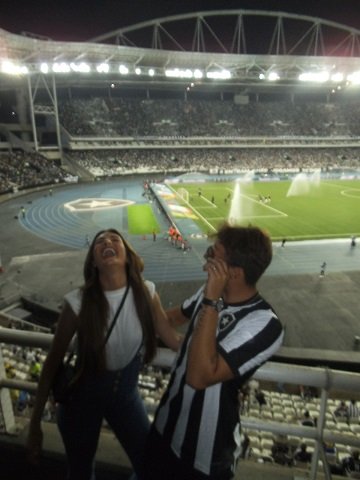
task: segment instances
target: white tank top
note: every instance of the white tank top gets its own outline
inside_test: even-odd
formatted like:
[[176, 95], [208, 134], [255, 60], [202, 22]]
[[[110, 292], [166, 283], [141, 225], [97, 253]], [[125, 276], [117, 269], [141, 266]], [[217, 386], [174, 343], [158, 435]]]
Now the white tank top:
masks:
[[[132, 289], [130, 288], [128, 292], [127, 297], [106, 345], [106, 353], [107, 369], [112, 370], [116, 370], [124, 368], [133, 358], [142, 345], [143, 338], [141, 325], [136, 310]], [[126, 287], [117, 290], [104, 292], [109, 304], [109, 316], [107, 321], [109, 327], [114, 317], [116, 311], [123, 297]], [[77, 316], [79, 314], [81, 305], [81, 293], [80, 289], [76, 289], [65, 295], [65, 299]], [[155, 296], [155, 285], [149, 281], [144, 281], [152, 298]]]

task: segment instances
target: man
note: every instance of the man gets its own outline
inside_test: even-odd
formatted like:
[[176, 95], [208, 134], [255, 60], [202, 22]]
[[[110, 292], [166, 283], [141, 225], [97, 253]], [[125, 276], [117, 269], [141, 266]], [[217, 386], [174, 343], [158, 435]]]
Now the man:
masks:
[[301, 443], [300, 447], [295, 451], [294, 458], [296, 462], [304, 462], [308, 463], [312, 461], [311, 460], [312, 456], [310, 452], [307, 451], [307, 447], [306, 443]]
[[307, 426], [314, 427], [315, 425], [315, 421], [311, 418], [310, 413], [307, 409], [304, 413], [303, 417], [301, 421], [301, 423], [303, 426]]
[[283, 338], [283, 328], [272, 308], [258, 293], [256, 283], [270, 263], [272, 256], [271, 242], [268, 236], [257, 227], [233, 227], [225, 225], [217, 232], [215, 244], [206, 251], [204, 269], [207, 273], [207, 282], [197, 293], [166, 313], [175, 325], [191, 320], [182, 346], [178, 354], [168, 386], [157, 411], [148, 443], [146, 463], [147, 480], [166, 478], [173, 480], [227, 480], [233, 478], [240, 451], [240, 435], [239, 408], [237, 398], [240, 387], [252, 376], [256, 369], [272, 356], [280, 346]]
[[320, 278], [323, 278], [325, 276], [325, 272], [327, 264], [325, 261], [324, 261], [321, 266], [320, 269]]
[[353, 478], [360, 478], [360, 451], [358, 450], [353, 450], [350, 456], [343, 459], [342, 464], [342, 465], [344, 472], [347, 476], [351, 476]]
[[351, 399], [348, 406], [348, 413], [349, 419], [359, 419], [360, 413], [359, 408], [357, 405], [356, 401], [353, 399]]
[[349, 415], [349, 409], [345, 402], [345, 401], [342, 400], [334, 411], [334, 415], [337, 417], [348, 417]]

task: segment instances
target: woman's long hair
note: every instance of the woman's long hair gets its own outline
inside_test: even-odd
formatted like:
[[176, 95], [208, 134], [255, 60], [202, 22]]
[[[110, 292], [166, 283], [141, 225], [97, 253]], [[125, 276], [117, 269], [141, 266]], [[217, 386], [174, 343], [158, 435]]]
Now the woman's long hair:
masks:
[[154, 356], [156, 352], [156, 338], [154, 326], [154, 315], [151, 297], [142, 277], [142, 273], [144, 266], [143, 261], [119, 232], [115, 229], [106, 229], [97, 233], [90, 246], [85, 260], [83, 272], [84, 276], [84, 284], [82, 288], [82, 300], [79, 315], [78, 346], [78, 378], [83, 374], [100, 373], [106, 369], [106, 362], [105, 349], [103, 345], [107, 329], [107, 320], [109, 312], [109, 306], [101, 285], [98, 270], [94, 262], [94, 248], [97, 238], [105, 232], [111, 232], [120, 236], [125, 247], [126, 255], [126, 262], [127, 280], [133, 292], [136, 309], [142, 329], [145, 350], [143, 362], [148, 363]]

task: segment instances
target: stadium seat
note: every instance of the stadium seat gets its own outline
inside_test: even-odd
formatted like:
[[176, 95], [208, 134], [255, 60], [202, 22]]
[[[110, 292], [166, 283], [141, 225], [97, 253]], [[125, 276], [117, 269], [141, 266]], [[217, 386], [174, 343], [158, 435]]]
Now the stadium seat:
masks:
[[351, 430], [354, 434], [359, 435], [360, 435], [360, 425], [351, 424], [350, 427]]

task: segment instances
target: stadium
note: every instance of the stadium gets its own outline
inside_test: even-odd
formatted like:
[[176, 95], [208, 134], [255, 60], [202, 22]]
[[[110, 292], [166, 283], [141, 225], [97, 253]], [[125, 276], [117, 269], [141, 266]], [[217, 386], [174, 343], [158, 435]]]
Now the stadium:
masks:
[[[253, 456], [239, 466], [239, 478], [246, 472], [254, 478], [333, 478], [342, 459], [359, 445], [359, 418], [351, 422], [333, 417], [339, 400], [360, 400], [359, 308], [360, 260], [357, 239], [360, 235], [359, 82], [360, 30], [310, 16], [256, 10], [226, 10], [164, 17], [113, 31], [85, 42], [60, 42], [29, 35], [19, 36], [0, 29], [1, 90], [0, 129], [0, 181], [1, 223], [0, 272], [1, 343], [0, 363], [2, 443], [6, 452], [22, 444], [27, 418], [16, 411], [16, 392], [25, 388], [34, 393], [37, 384], [29, 385], [28, 365], [15, 356], [19, 349], [37, 348], [42, 359], [50, 343], [39, 335], [52, 333], [64, 294], [82, 283], [82, 266], [89, 242], [98, 230], [111, 226], [123, 232], [145, 261], [144, 276], [154, 281], [165, 309], [178, 304], [204, 282], [203, 255], [209, 243], [208, 237], [224, 222], [259, 225], [271, 234], [275, 258], [260, 284], [261, 291], [274, 306], [286, 329], [284, 344], [267, 369], [260, 369], [257, 379], [268, 396], [268, 408], [260, 412], [253, 404], [241, 421], [251, 437]], [[304, 437], [314, 459], [303, 471], [282, 469], [270, 454], [274, 434], [286, 434], [296, 447]], [[146, 386], [159, 372], [166, 383], [168, 363], [143, 372], [141, 388], [151, 416], [158, 397]], [[101, 458], [103, 476], [130, 472], [126, 457], [115, 461], [107, 452], [109, 439], [104, 431], [104, 451]], [[319, 418], [319, 430], [307, 435], [293, 419], [307, 407]], [[54, 461], [63, 457], [50, 420], [48, 427], [47, 459]], [[323, 438], [337, 442], [336, 460], [327, 458], [321, 447]], [[317, 389], [317, 396], [307, 403], [299, 394], [299, 384]], [[174, 227], [182, 238], [172, 243], [168, 228]], [[260, 46], [253, 32], [262, 30], [265, 39]], [[324, 261], [327, 265], [325, 278], [318, 277]]]

